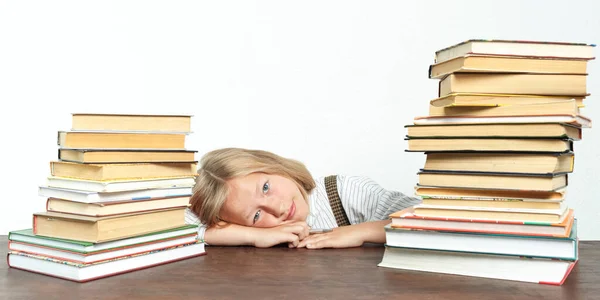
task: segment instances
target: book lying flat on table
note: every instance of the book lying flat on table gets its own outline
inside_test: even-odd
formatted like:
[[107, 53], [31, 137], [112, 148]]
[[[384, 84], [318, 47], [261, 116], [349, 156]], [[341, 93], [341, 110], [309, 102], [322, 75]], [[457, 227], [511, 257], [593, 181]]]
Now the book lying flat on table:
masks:
[[7, 260], [9, 267], [74, 281], [79, 282], [85, 282], [111, 276], [173, 262], [206, 254], [203, 243], [200, 242], [190, 243], [190, 244], [161, 249], [124, 257], [104, 262], [88, 264], [80, 264], [62, 260], [32, 254], [24, 252], [13, 251], [9, 252]]
[[438, 79], [452, 73], [470, 72], [471, 73], [531, 73], [554, 74], [587, 74], [587, 60], [583, 59], [559, 59], [543, 57], [514, 57], [468, 54], [462, 57], [458, 57], [429, 66], [429, 77]]
[[453, 93], [442, 97], [431, 100], [429, 104], [438, 107], [468, 106], [475, 107], [503, 106], [510, 105], [517, 105], [543, 103], [547, 102], [575, 100], [578, 107], [584, 107], [583, 101], [586, 97], [582, 96], [555, 96], [527, 95], [496, 94], [476, 93]]
[[505, 74], [483, 73], [454, 73], [441, 80], [439, 86], [439, 98], [454, 93], [486, 93], [509, 94], [561, 95], [573, 95], [584, 96], [588, 95], [586, 87], [587, 75], [566, 75], [544, 74]]
[[108, 131], [104, 132], [88, 131], [59, 131], [57, 144], [62, 148], [106, 149], [144, 149], [148, 150], [157, 149], [170, 149], [185, 150], [185, 140], [186, 134], [182, 133], [146, 132], [142, 133], [138, 132], [112, 132]]
[[17, 242], [37, 245], [43, 247], [57, 249], [84, 254], [100, 253], [117, 249], [137, 246], [161, 240], [177, 238], [197, 233], [198, 225], [186, 225], [178, 227], [146, 234], [118, 240], [100, 243], [95, 243], [82, 241], [48, 237], [34, 234], [32, 229], [28, 229], [13, 231], [9, 232], [8, 240], [11, 242]]
[[57, 161], [51, 161], [50, 166], [51, 176], [103, 181], [110, 180], [145, 178], [161, 178], [178, 177], [193, 176], [197, 175], [197, 162], [187, 163], [188, 162], [174, 163], [130, 163], [108, 164], [85, 164]]
[[534, 41], [504, 40], [484, 39], [471, 39], [439, 50], [435, 52], [435, 62], [438, 63], [471, 54], [477, 54], [501, 56], [551, 57], [560, 58], [594, 59], [594, 49], [595, 45], [582, 43], [560, 42]]
[[81, 190], [76, 190], [44, 186], [38, 187], [38, 195], [48, 198], [56, 198], [83, 203], [100, 203], [141, 200], [148, 200], [160, 198], [181, 197], [190, 197], [192, 194], [192, 187], [181, 187], [157, 188], [142, 190], [138, 190], [114, 192], [96, 192]]
[[562, 260], [544, 258], [526, 257], [515, 255], [496, 255], [462, 252], [432, 250], [392, 247], [386, 247], [382, 261], [378, 266], [392, 268], [419, 271], [450, 274], [517, 281], [556, 285], [562, 285], [578, 261]]
[[154, 178], [150, 179], [128, 180], [98, 181], [77, 179], [61, 177], [49, 176], [47, 179], [47, 186], [50, 187], [103, 193], [128, 191], [173, 188], [193, 187], [195, 183], [195, 177], [186, 177], [162, 179], [158, 179]]
[[457, 138], [434, 138], [430, 139], [424, 138], [408, 138], [408, 151], [424, 152], [431, 151], [490, 151], [494, 152], [507, 151], [530, 152], [569, 152], [573, 150], [573, 144], [571, 140], [551, 139], [546, 139], [490, 138], [471, 138], [467, 139]]
[[573, 171], [574, 161], [574, 152], [556, 153], [521, 153], [517, 152], [511, 153], [502, 152], [498, 153], [492, 152], [427, 152], [424, 170], [453, 171], [496, 172], [507, 173], [524, 173], [537, 174], [560, 173], [569, 173]]
[[573, 261], [577, 259], [577, 226], [576, 219], [569, 237], [560, 238], [556, 237], [522, 236], [508, 234], [455, 232], [428, 230], [417, 230], [391, 227], [389, 223], [385, 226], [386, 238], [386, 246], [397, 247], [404, 247], [428, 250], [437, 250], [504, 255], [517, 255], [521, 256], [560, 259]]
[[579, 115], [579, 108], [575, 100], [569, 100], [567, 101], [558, 101], [542, 103], [528, 104], [519, 104], [502, 106], [482, 107], [437, 107], [430, 104], [429, 111], [429, 116], [502, 116], [521, 115], [525, 116], [536, 115], [545, 115], [560, 114]]
[[560, 173], [552, 174], [536, 174], [514, 173], [497, 173], [475, 172], [441, 171], [435, 171], [421, 170], [418, 174], [419, 180], [417, 185], [422, 186], [444, 187], [457, 188], [515, 190], [544, 191], [553, 191], [567, 187], [567, 174]]
[[138, 163], [149, 162], [159, 163], [164, 162], [195, 162], [195, 156], [196, 150], [180, 150], [158, 149], [154, 150], [134, 149], [80, 149], [62, 148], [58, 150], [58, 159], [64, 161], [82, 163], [129, 163], [134, 162]]
[[447, 187], [442, 187], [424, 186], [415, 186], [415, 194], [424, 199], [452, 199], [477, 200], [520, 201], [528, 200], [533, 201], [548, 201], [552, 202], [565, 200], [566, 189], [560, 189], [552, 191], [513, 190], [501, 190], [457, 188]]
[[38, 255], [79, 264], [91, 264], [143, 253], [150, 251], [155, 251], [172, 247], [193, 243], [197, 241], [197, 232], [193, 232], [185, 235], [178, 236], [151, 241], [144, 243], [129, 246], [125, 246], [103, 251], [85, 252], [72, 251], [58, 248], [37, 245], [29, 243], [14, 241], [10, 241], [8, 247], [10, 251], [15, 251]]
[[582, 136], [581, 128], [570, 124], [552, 123], [516, 123], [512, 124], [459, 124], [421, 125], [406, 125], [408, 138], [444, 138], [451, 137], [458, 138], [477, 137], [516, 138], [554, 138], [580, 140]]
[[52, 212], [44, 212], [34, 213], [33, 218], [33, 232], [37, 235], [67, 239], [97, 243], [121, 239], [163, 230], [180, 227], [185, 225], [185, 208], [174, 208], [164, 210], [120, 215], [104, 217], [92, 217]]
[[536, 209], [514, 208], [475, 207], [466, 207], [446, 206], [419, 204], [414, 206], [414, 214], [419, 216], [434, 217], [447, 217], [469, 219], [479, 219], [507, 221], [530, 222], [547, 222], [558, 223], [566, 216], [569, 210], [566, 204], [563, 203], [559, 209]]
[[413, 120], [415, 125], [421, 125], [468, 124], [503, 124], [526, 123], [564, 123], [580, 127], [589, 128], [592, 126], [592, 122], [589, 118], [579, 115], [548, 115], [546, 116], [493, 116], [481, 117], [459, 116], [454, 117], [448, 116], [429, 116], [417, 117]]
[[117, 201], [94, 203], [82, 203], [68, 200], [53, 198], [48, 198], [46, 204], [46, 210], [49, 212], [54, 212], [94, 217], [102, 217], [140, 212], [147, 212], [173, 208], [184, 208], [188, 207], [190, 198], [189, 196], [179, 197], [162, 198], [122, 201]]
[[79, 131], [89, 131], [93, 130], [102, 131], [149, 131], [168, 132], [191, 133], [191, 115], [161, 115], [139, 114], [102, 114], [80, 113], [72, 113], [72, 130]]
[[424, 230], [431, 230], [455, 232], [469, 232], [488, 233], [518, 235], [560, 237], [568, 237], [571, 231], [574, 218], [573, 210], [570, 208], [566, 215], [558, 222], [530, 222], [481, 219], [452, 217], [444, 216], [425, 216], [415, 215], [413, 208], [408, 208], [390, 215], [392, 220], [391, 227]]

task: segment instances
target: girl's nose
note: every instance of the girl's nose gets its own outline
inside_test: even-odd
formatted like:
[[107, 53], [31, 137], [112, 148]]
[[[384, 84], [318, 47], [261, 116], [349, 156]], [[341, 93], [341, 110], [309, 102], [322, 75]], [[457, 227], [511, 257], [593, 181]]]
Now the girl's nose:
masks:
[[278, 218], [285, 218], [286, 210], [285, 206], [284, 206], [283, 202], [271, 197], [271, 198], [267, 199], [267, 203], [265, 205], [263, 209], [264, 210], [270, 214]]

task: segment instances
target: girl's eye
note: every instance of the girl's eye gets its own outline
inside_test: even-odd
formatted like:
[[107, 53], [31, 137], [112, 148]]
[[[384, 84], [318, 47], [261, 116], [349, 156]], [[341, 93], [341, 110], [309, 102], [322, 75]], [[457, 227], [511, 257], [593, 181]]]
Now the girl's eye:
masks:
[[253, 220], [253, 224], [254, 224], [259, 220], [261, 211], [259, 209], [255, 214]]
[[265, 194], [269, 191], [270, 187], [270, 186], [269, 182], [267, 182], [263, 185], [262, 192]]

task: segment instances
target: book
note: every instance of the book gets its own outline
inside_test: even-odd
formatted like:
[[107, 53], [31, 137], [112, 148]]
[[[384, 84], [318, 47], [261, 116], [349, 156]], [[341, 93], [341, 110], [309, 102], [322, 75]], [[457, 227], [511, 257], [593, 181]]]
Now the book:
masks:
[[574, 214], [571, 208], [559, 222], [530, 222], [498, 220], [450, 217], [444, 216], [420, 216], [414, 214], [414, 210], [412, 207], [394, 213], [390, 215], [391, 221], [391, 227], [398, 228], [444, 231], [453, 232], [473, 232], [503, 234], [526, 236], [569, 237], [574, 220]]
[[179, 162], [195, 162], [195, 156], [196, 150], [170, 150], [166, 149], [158, 150], [128, 149], [80, 149], [62, 148], [58, 150], [58, 159], [62, 161], [82, 163], [136, 163], [151, 162], [156, 163]]
[[91, 217], [51, 212], [39, 212], [33, 214], [33, 233], [37, 235], [82, 241], [97, 243], [121, 239], [163, 230], [180, 227], [185, 225], [184, 214], [186, 208], [176, 208], [164, 210], [103, 217]]
[[47, 257], [20, 252], [10, 251], [7, 258], [9, 267], [37, 273], [50, 276], [77, 282], [85, 282], [151, 267], [195, 257], [206, 254], [203, 243], [192, 243], [192, 244], [168, 248], [144, 253], [126, 257], [106, 262], [91, 264], [79, 264]]
[[26, 229], [13, 231], [9, 232], [8, 239], [11, 242], [17, 242], [37, 245], [43, 247], [57, 249], [85, 254], [97, 253], [115, 250], [120, 248], [131, 247], [166, 239], [170, 239], [197, 234], [198, 225], [186, 225], [178, 227], [136, 236], [119, 240], [100, 243], [96, 243], [90, 242], [49, 237], [34, 234], [32, 229]]
[[508, 255], [496, 255], [446, 251], [391, 247], [386, 246], [382, 260], [377, 266], [390, 268], [458, 275], [518, 281], [554, 285], [562, 285], [578, 261], [561, 260], [544, 258], [525, 257]]
[[566, 189], [560, 189], [552, 191], [511, 190], [470, 189], [466, 188], [439, 187], [424, 186], [415, 186], [415, 195], [424, 198], [449, 199], [494, 200], [517, 201], [527, 200], [552, 201], [561, 201], [565, 199]]
[[477, 107], [501, 106], [523, 104], [532, 104], [559, 101], [564, 101], [575, 100], [579, 108], [584, 107], [584, 96], [551, 96], [529, 95], [494, 94], [476, 93], [454, 93], [434, 99], [430, 101], [430, 105], [438, 107], [466, 106]]
[[49, 187], [92, 192], [107, 193], [128, 191], [158, 189], [193, 187], [195, 183], [195, 177], [186, 177], [162, 179], [158, 179], [154, 178], [150, 179], [128, 180], [99, 181], [68, 178], [62, 177], [48, 176], [46, 185]]
[[450, 124], [428, 125], [406, 125], [408, 138], [447, 138], [451, 137], [456, 138], [479, 137], [512, 138], [552, 138], [580, 140], [582, 136], [582, 132], [581, 128], [570, 124], [552, 123], [521, 123], [495, 124], [489, 123], [487, 124]]
[[426, 156], [426, 161], [423, 170], [454, 171], [493, 172], [510, 173], [523, 173], [538, 174], [561, 173], [568, 173], [573, 172], [574, 162], [574, 152], [558, 153], [497, 153], [469, 152], [460, 153], [456, 152], [428, 152]]
[[540, 191], [554, 191], [563, 188], [567, 186], [567, 175], [559, 173], [557, 174], [547, 174], [541, 175], [537, 174], [511, 173], [458, 172], [456, 171], [449, 172], [443, 171], [431, 171], [421, 170], [418, 174], [418, 185], [423, 186], [446, 187], [457, 188], [515, 190]]
[[172, 149], [185, 150], [185, 140], [186, 134], [182, 133], [143, 132], [145, 133], [135, 132], [109, 132], [81, 131], [58, 131], [57, 145], [62, 148], [108, 149], [144, 149], [148, 150], [155, 149]]
[[469, 219], [478, 219], [525, 222], [546, 222], [559, 223], [568, 213], [568, 207], [563, 203], [559, 209], [536, 209], [514, 208], [473, 207], [461, 207], [418, 204], [413, 207], [415, 215], [431, 217], [447, 217]]
[[72, 113], [72, 130], [77, 131], [88, 131], [92, 130], [103, 131], [146, 131], [191, 133], [191, 115], [162, 115], [140, 114], [108, 114], [86, 113]]
[[48, 198], [46, 202], [46, 210], [49, 212], [54, 212], [94, 217], [102, 217], [140, 212], [147, 212], [173, 208], [186, 208], [189, 204], [190, 196], [174, 197], [124, 201], [99, 202], [93, 203], [83, 203], [67, 200], [55, 198]]
[[559, 209], [565, 197], [566, 189], [548, 192], [544, 191], [526, 191], [475, 189], [447, 188], [439, 188], [433, 187], [419, 186], [415, 188], [415, 195], [422, 197], [422, 204], [448, 206], [468, 206], [481, 207], [512, 208], [551, 209]]
[[190, 197], [192, 194], [192, 187], [180, 187], [158, 188], [140, 190], [109, 192], [96, 192], [81, 190], [76, 190], [44, 186], [40, 186], [38, 189], [38, 195], [48, 198], [56, 198], [83, 203], [104, 203], [118, 201], [150, 200], [159, 198], [180, 197]]
[[584, 96], [588, 95], [586, 87], [586, 75], [525, 74], [466, 73], [455, 73], [449, 75], [440, 81], [439, 88], [439, 98], [454, 93], [486, 93], [509, 94], [561, 95], [576, 96]]
[[549, 57], [562, 58], [594, 59], [594, 49], [595, 45], [582, 43], [535, 41], [504, 40], [494, 39], [470, 39], [439, 50], [435, 52], [435, 62], [440, 63], [454, 58], [472, 54], [477, 54], [503, 56]]
[[585, 128], [589, 128], [593, 125], [591, 119], [580, 115], [549, 115], [547, 116], [499, 116], [477, 117], [464, 116], [456, 117], [448, 117], [428, 116], [418, 117], [414, 118], [414, 125], [428, 125], [459, 124], [503, 124], [526, 123], [563, 123]]
[[505, 151], [534, 152], [569, 152], [573, 150], [573, 143], [571, 140], [551, 139], [535, 139], [503, 138], [412, 138], [408, 138], [408, 151], [422, 152], [435, 151], [490, 151], [494, 152]]
[[61, 177], [67, 177], [79, 179], [105, 181], [109, 180], [155, 178], [183, 177], [197, 175], [197, 162], [188, 163], [184, 162], [180, 163], [137, 163], [115, 164], [85, 164], [57, 161], [52, 161], [50, 164], [50, 172], [52, 176]]
[[159, 240], [136, 245], [117, 248], [106, 251], [99, 251], [84, 253], [56, 248], [48, 247], [27, 243], [10, 241], [8, 245], [9, 251], [17, 251], [41, 256], [74, 263], [79, 264], [92, 264], [129, 256], [147, 252], [189, 244], [197, 241], [197, 233], [193, 233], [187, 235]]
[[558, 59], [542, 57], [492, 56], [486, 55], [468, 54], [464, 56], [455, 58], [431, 65], [429, 68], [429, 78], [439, 79], [450, 74], [462, 72], [479, 73], [530, 73], [553, 74], [579, 74], [583, 75], [587, 74], [587, 60], [581, 59]]
[[573, 261], [577, 259], [577, 226], [576, 221], [569, 236], [564, 238], [539, 236], [524, 236], [492, 233], [446, 232], [448, 231], [421, 230], [398, 228], [393, 228], [389, 224], [385, 226], [386, 246], [432, 250], [437, 250], [501, 255], [514, 255], [530, 257], [560, 259]]
[[561, 114], [574, 115], [579, 115], [579, 108], [574, 100], [569, 100], [567, 101], [556, 101], [543, 103], [527, 104], [520, 104], [499, 106], [485, 107], [438, 107], [431, 105], [429, 107], [429, 116], [475, 116], [479, 117], [494, 116], [509, 116], [520, 115], [524, 116]]

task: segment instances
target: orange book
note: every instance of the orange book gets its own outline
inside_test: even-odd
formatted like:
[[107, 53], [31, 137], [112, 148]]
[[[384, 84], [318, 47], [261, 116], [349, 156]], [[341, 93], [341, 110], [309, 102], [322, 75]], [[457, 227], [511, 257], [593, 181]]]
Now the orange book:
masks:
[[496, 234], [520, 235], [527, 236], [568, 237], [572, 229], [574, 218], [574, 213], [571, 208], [560, 221], [555, 223], [549, 222], [531, 222], [509, 221], [444, 217], [422, 216], [417, 216], [412, 208], [408, 208], [389, 215], [392, 221], [391, 227], [398, 228], [455, 232], [466, 232]]

